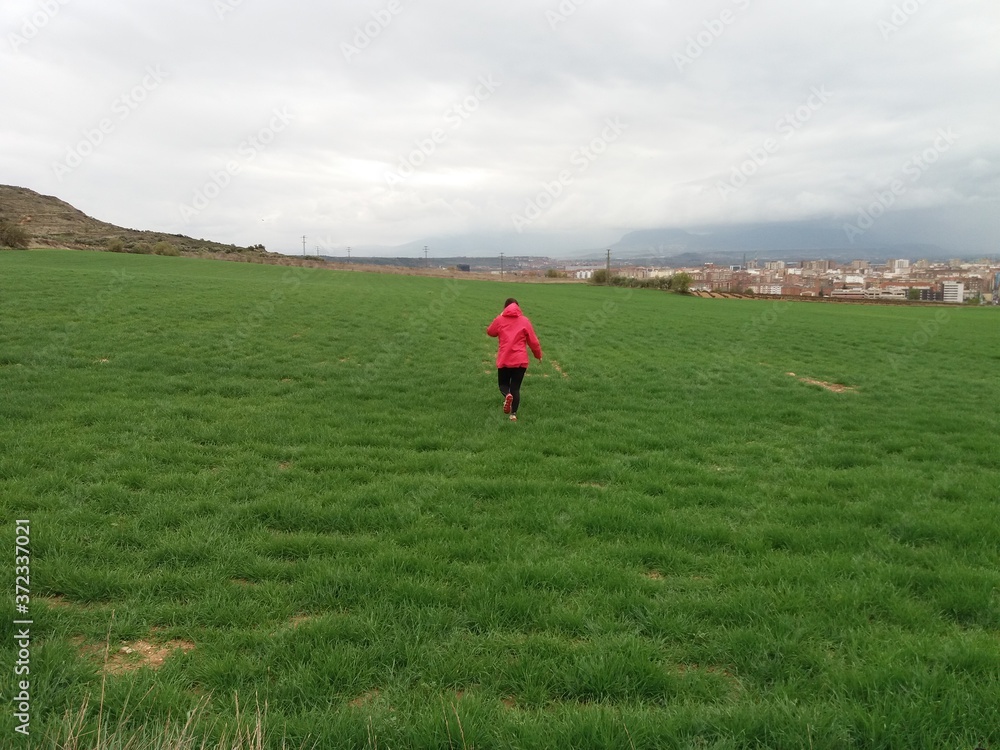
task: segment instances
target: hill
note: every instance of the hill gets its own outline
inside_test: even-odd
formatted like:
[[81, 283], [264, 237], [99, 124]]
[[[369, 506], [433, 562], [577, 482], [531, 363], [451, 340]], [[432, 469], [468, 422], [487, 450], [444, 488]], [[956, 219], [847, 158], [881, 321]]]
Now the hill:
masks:
[[123, 251], [140, 253], [149, 251], [159, 242], [169, 242], [182, 253], [238, 253], [258, 255], [267, 254], [262, 246], [247, 248], [174, 234], [120, 227], [91, 217], [67, 203], [53, 196], [45, 196], [27, 188], [0, 184], [0, 217], [20, 226], [31, 234], [31, 246], [99, 250], [108, 250], [115, 239], [120, 240]]

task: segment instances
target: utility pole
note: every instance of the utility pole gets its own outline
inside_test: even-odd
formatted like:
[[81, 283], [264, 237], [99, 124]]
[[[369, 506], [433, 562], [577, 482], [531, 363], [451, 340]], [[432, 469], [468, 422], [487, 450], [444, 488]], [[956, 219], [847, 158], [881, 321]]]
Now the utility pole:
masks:
[[606, 284], [611, 286], [611, 264], [610, 257], [611, 251], [609, 248], [607, 251], [606, 278]]
[[350, 263], [351, 255], [351, 250], [350, 246], [348, 246], [347, 251], [347, 262]]
[[504, 268], [504, 262], [503, 264], [504, 256], [504, 255], [501, 251], [500, 256], [500, 273], [501, 281], [503, 280]]
[[302, 253], [303, 257], [305, 256], [306, 252], [306, 237], [304, 234], [302, 237], [302, 243], [303, 249]]
[[428, 251], [428, 247], [424, 245], [425, 263], [425, 267], [429, 268]]

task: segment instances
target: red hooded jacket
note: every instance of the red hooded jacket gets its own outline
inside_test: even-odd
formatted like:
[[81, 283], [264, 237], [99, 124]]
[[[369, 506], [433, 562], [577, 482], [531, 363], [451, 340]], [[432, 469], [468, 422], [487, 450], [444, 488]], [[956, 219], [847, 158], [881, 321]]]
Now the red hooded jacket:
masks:
[[539, 341], [528, 318], [524, 316], [516, 303], [511, 303], [493, 321], [487, 329], [487, 335], [499, 338], [499, 346], [496, 361], [497, 368], [527, 368], [529, 361], [526, 347], [530, 347], [535, 359], [542, 360], [542, 352]]

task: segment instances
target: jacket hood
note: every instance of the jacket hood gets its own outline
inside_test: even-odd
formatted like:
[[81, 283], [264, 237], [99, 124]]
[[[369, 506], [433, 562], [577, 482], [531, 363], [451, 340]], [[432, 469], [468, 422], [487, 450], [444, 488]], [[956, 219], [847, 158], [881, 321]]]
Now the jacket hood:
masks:
[[502, 316], [507, 317], [520, 317], [522, 313], [517, 303], [512, 303], [503, 309]]

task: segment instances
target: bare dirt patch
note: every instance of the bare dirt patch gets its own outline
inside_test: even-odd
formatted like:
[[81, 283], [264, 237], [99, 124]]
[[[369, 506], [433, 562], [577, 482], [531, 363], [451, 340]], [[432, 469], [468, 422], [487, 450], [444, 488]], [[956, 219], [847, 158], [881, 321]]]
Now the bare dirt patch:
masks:
[[651, 580], [660, 581], [664, 580], [664, 575], [658, 571], [652, 570], [654, 571], [649, 571], [644, 574], [647, 579]]
[[62, 594], [55, 594], [57, 595], [45, 596], [33, 596], [32, 600], [37, 603], [40, 602], [52, 608], [70, 608], [74, 606], [79, 606], [69, 602]]
[[291, 468], [293, 464], [291, 461], [285, 461], [280, 463], [279, 464], [279, 470], [285, 471]]
[[320, 615], [308, 614], [298, 614], [289, 619], [287, 626], [294, 629], [305, 623], [318, 619]]
[[143, 640], [121, 644], [115, 649], [108, 649], [105, 660], [105, 645], [87, 643], [81, 636], [70, 640], [83, 656], [91, 659], [98, 658], [104, 660], [103, 671], [109, 674], [117, 675], [132, 672], [144, 668], [159, 669], [171, 655], [178, 651], [186, 653], [196, 649], [195, 643], [181, 639], [174, 639], [161, 644]]
[[554, 369], [564, 378], [570, 377], [565, 372], [557, 361], [553, 359], [551, 362]]
[[358, 696], [349, 702], [348, 706], [352, 708], [360, 708], [365, 706], [376, 700], [381, 695], [381, 691], [378, 689], [372, 689]]
[[818, 386], [835, 393], [854, 393], [858, 392], [856, 387], [822, 381], [807, 377], [799, 376], [792, 372], [787, 372], [786, 375], [794, 377], [801, 382], [812, 385]]

